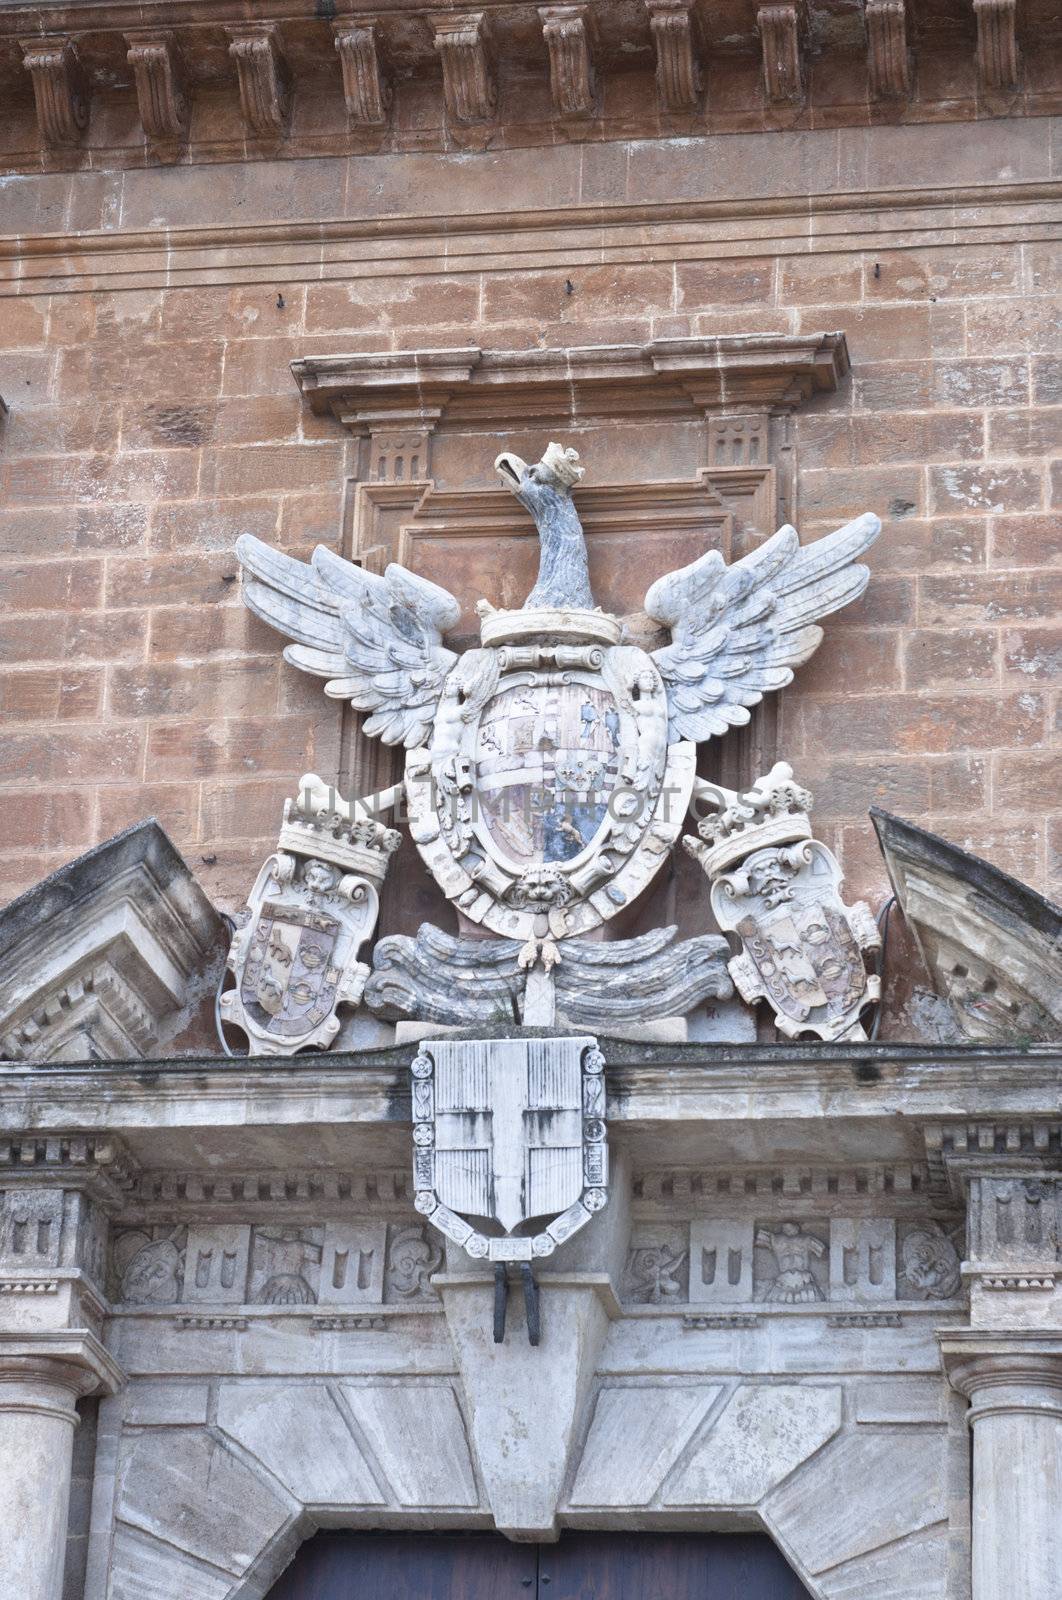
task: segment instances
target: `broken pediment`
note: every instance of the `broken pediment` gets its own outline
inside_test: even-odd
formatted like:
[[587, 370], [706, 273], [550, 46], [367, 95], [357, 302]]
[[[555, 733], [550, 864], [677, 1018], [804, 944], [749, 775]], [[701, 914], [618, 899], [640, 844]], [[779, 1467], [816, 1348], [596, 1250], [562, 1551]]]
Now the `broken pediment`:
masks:
[[218, 956], [223, 923], [157, 820], [144, 820], [62, 867], [0, 911], [0, 952], [4, 977], [0, 1019], [0, 1056], [13, 1061], [104, 1061], [146, 1057], [178, 1033], [204, 993], [217, 981], [212, 958]]
[[1057, 1040], [1062, 1034], [1062, 910], [1022, 883], [965, 850], [905, 821], [872, 807], [871, 814], [898, 903], [918, 943], [936, 993], [948, 1003], [960, 1031], [972, 1040], [998, 1042]]

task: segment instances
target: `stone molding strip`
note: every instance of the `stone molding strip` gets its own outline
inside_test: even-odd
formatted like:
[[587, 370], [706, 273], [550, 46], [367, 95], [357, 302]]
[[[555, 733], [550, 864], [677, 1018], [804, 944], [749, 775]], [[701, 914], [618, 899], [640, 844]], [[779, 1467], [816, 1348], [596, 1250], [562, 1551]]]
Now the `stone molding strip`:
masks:
[[332, 223], [307, 219], [232, 228], [205, 226], [69, 234], [38, 232], [30, 219], [49, 184], [65, 175], [7, 179], [7, 218], [19, 221], [18, 185], [25, 184], [25, 231], [0, 235], [0, 262], [18, 262], [19, 270], [0, 279], [0, 296], [251, 283], [273, 283], [279, 271], [294, 284], [381, 277], [446, 276], [483, 272], [558, 270], [646, 261], [647, 249], [664, 261], [697, 262], [735, 258], [812, 256], [865, 248], [869, 232], [881, 250], [939, 248], [942, 205], [948, 208], [948, 237], [956, 247], [1056, 240], [1062, 221], [1062, 181], [994, 185], [988, 189], [866, 191], [857, 196], [816, 194], [807, 205], [777, 197], [615, 207], [605, 214], [585, 208], [514, 214], [501, 232], [482, 215], [350, 220]]

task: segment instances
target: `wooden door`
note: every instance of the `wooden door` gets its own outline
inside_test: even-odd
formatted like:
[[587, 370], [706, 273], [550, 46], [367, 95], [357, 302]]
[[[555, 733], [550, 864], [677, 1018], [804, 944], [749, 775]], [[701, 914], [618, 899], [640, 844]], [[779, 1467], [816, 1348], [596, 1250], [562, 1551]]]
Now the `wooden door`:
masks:
[[267, 1600], [810, 1600], [806, 1591], [772, 1542], [765, 1535], [566, 1533], [556, 1545], [517, 1545], [495, 1535], [323, 1532], [306, 1542]]

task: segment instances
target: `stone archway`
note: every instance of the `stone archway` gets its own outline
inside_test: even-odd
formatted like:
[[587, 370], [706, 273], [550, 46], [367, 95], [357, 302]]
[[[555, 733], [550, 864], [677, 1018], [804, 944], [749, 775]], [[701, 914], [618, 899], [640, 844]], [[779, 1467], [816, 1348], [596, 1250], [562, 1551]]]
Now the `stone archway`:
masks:
[[[948, 1510], [954, 1435], [939, 1417], [891, 1410], [888, 1394], [874, 1404], [865, 1380], [759, 1381], [713, 1378], [711, 1382], [659, 1379], [598, 1384], [584, 1442], [577, 1450], [558, 1512], [561, 1525], [623, 1530], [636, 1523], [648, 1531], [760, 1526], [768, 1531], [815, 1600], [948, 1600]], [[421, 1530], [445, 1528], [490, 1529], [493, 1521], [466, 1427], [463, 1399], [452, 1379], [365, 1378], [293, 1383], [280, 1379], [226, 1379], [216, 1385], [199, 1422], [168, 1421], [157, 1396], [150, 1425], [121, 1429], [117, 1445], [116, 1497], [111, 1528], [96, 1530], [107, 1546], [85, 1600], [263, 1600], [302, 1541], [319, 1526]]]

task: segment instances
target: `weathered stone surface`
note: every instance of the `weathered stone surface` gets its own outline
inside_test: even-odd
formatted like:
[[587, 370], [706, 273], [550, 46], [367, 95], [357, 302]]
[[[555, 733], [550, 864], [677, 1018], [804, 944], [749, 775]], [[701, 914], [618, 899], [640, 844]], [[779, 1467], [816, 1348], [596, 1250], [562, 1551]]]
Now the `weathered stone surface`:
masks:
[[479, 1498], [465, 1430], [465, 1424], [452, 1387], [448, 1384], [423, 1383], [399, 1385], [348, 1384], [343, 1387], [352, 1411], [388, 1481], [391, 1491], [400, 1506], [465, 1507], [477, 1505]]
[[[834, 1440], [799, 1474], [770, 1493], [764, 1506], [769, 1525], [809, 1572], [817, 1574], [947, 1519], [947, 1498], [943, 1435], [921, 1432], [873, 1432], [869, 1428]], [[820, 1514], [827, 1503], [832, 1508], [828, 1518]]]
[[66, 865], [0, 911], [0, 957], [4, 970], [4, 991], [0, 1001], [0, 1047], [7, 1058], [18, 1060], [103, 1060], [136, 1057], [167, 1041], [191, 1017], [205, 970], [221, 932], [221, 922], [184, 861], [153, 818], [131, 828]]
[[1062, 969], [1058, 960], [1062, 937], [1062, 910], [990, 863], [911, 823], [872, 808], [872, 817], [900, 908], [917, 941], [937, 993], [947, 1001], [961, 1034], [974, 1040], [1055, 1039], [1062, 1033]]
[[218, 1399], [217, 1425], [252, 1454], [302, 1503], [329, 1505], [375, 1505], [385, 1501], [334, 1394], [323, 1385], [279, 1385], [275, 1382], [225, 1384]]
[[754, 1505], [836, 1434], [842, 1422], [842, 1396], [840, 1386], [780, 1385], [740, 1387], [708, 1431], [698, 1442], [686, 1465], [668, 1481], [663, 1499], [669, 1505], [717, 1504], [722, 1505]]
[[209, 1435], [197, 1430], [149, 1430], [129, 1440], [119, 1466], [117, 1516], [125, 1523], [239, 1578], [272, 1537], [280, 1531], [290, 1514], [288, 1506], [266, 1482]]
[[696, 1384], [668, 1386], [605, 1386], [599, 1391], [571, 1497], [572, 1506], [646, 1506], [654, 1499], [664, 1479], [722, 1391], [720, 1385]]

